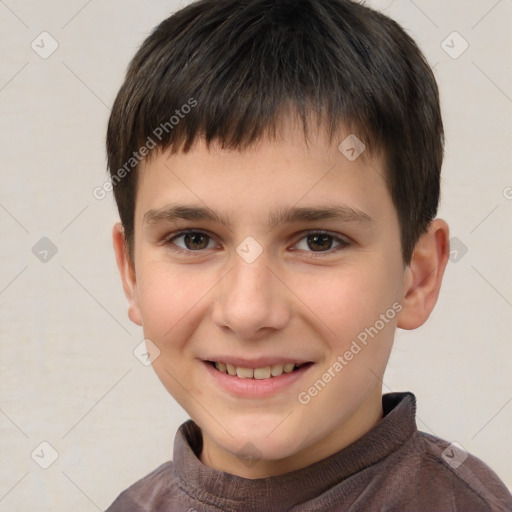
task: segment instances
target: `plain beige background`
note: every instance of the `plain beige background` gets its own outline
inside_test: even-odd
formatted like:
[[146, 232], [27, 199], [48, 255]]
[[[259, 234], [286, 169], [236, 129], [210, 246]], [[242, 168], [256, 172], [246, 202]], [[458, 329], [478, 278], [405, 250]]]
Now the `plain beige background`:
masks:
[[[187, 416], [161, 386], [150, 367], [146, 367], [132, 354], [143, 338], [141, 330], [129, 322], [111, 246], [110, 229], [117, 216], [111, 195], [97, 201], [91, 191], [105, 182], [104, 136], [110, 108], [130, 58], [153, 27], [185, 2], [169, 1], [73, 0], [0, 0], [0, 149], [1, 153], [0, 212], [1, 259], [0, 278], [0, 453], [0, 511], [93, 511], [105, 509], [122, 489], [172, 457], [173, 434]], [[459, 444], [487, 462], [512, 489], [512, 340], [509, 332], [512, 324], [512, 176], [511, 172], [512, 98], [512, 0], [378, 0], [367, 2], [398, 20], [421, 45], [440, 82], [447, 140], [441, 215], [449, 221], [455, 242], [438, 306], [430, 321], [418, 331], [397, 333], [395, 348], [384, 381], [384, 390], [412, 390], [418, 398], [418, 428]]]

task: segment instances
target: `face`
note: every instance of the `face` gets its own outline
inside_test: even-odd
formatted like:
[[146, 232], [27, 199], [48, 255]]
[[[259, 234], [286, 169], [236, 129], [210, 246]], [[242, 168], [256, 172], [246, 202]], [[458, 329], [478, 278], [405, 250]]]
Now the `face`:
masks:
[[134, 267], [117, 250], [133, 320], [143, 326], [145, 337], [155, 345], [153, 367], [166, 388], [203, 431], [204, 447], [201, 459], [207, 465], [246, 477], [259, 477], [293, 470], [328, 456], [360, 437], [381, 419], [381, 383], [410, 276], [401, 256], [400, 230], [397, 215], [383, 177], [383, 163], [366, 152], [352, 162], [320, 133], [306, 145], [302, 130], [289, 123], [278, 141], [264, 140], [244, 151], [224, 150], [199, 143], [187, 154], [159, 154], [140, 170], [135, 213]]

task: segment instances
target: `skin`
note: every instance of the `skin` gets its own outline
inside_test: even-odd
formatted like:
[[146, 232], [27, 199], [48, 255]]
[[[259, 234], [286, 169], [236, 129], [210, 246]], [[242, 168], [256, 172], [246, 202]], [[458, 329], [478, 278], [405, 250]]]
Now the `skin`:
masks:
[[[449, 253], [448, 224], [437, 218], [418, 242], [411, 261], [407, 266], [402, 260], [398, 217], [385, 182], [381, 157], [366, 152], [352, 163], [320, 131], [305, 144], [302, 128], [287, 120], [277, 141], [266, 138], [242, 151], [224, 150], [214, 144], [209, 150], [200, 139], [188, 154], [156, 152], [140, 171], [136, 201], [133, 258], [127, 254], [122, 225], [116, 224], [113, 231], [114, 246], [132, 321], [143, 327], [144, 334], [161, 352], [152, 365], [165, 387], [202, 429], [204, 445], [200, 458], [206, 466], [248, 478], [282, 474], [311, 464], [344, 448], [374, 427], [382, 419], [382, 379], [393, 343], [395, 328], [414, 329], [425, 322], [435, 305]], [[281, 356], [315, 363], [303, 377], [282, 392], [267, 398], [239, 398], [215, 386], [203, 363], [217, 353], [243, 357]], [[402, 310], [315, 396], [306, 404], [298, 403], [297, 394], [308, 390], [349, 347], [361, 332], [374, 324], [395, 303]], [[329, 219], [267, 225], [268, 212], [291, 207], [322, 207], [340, 204], [368, 215], [371, 221]], [[157, 219], [150, 223], [144, 215], [177, 204], [207, 207], [230, 220], [230, 227], [213, 220]], [[247, 236], [253, 237], [264, 251], [253, 263], [246, 263], [235, 250]], [[183, 229], [196, 229], [212, 238], [198, 236], [201, 244], [191, 245], [184, 237], [174, 238]], [[319, 246], [306, 237], [322, 229], [348, 243], [329, 237]], [[248, 466], [242, 457], [254, 455], [258, 461]]]

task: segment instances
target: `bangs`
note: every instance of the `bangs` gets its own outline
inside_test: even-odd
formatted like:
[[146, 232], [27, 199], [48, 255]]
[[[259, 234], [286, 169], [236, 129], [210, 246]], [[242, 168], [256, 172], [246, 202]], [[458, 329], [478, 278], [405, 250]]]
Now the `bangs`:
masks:
[[266, 9], [261, 2], [230, 2], [231, 9], [222, 8], [227, 3], [221, 1], [209, 8], [207, 19], [203, 19], [201, 2], [190, 6], [157, 27], [133, 61], [127, 79], [131, 90], [121, 90], [114, 110], [123, 112], [124, 124], [116, 126], [123, 134], [119, 139], [129, 141], [130, 148], [143, 146], [149, 136], [163, 149], [188, 151], [199, 137], [208, 144], [215, 142], [228, 149], [243, 149], [266, 135], [276, 137], [281, 118], [290, 115], [298, 118], [303, 127], [306, 139], [311, 129], [323, 128], [331, 139], [345, 127], [355, 134], [370, 148], [382, 145], [382, 137], [394, 122], [399, 123], [403, 100], [403, 83], [395, 90], [388, 84], [397, 83], [397, 65], [383, 49], [370, 59], [367, 48], [371, 45], [370, 37], [363, 45], [364, 33], [352, 38], [351, 33], [355, 28], [348, 11], [345, 21], [345, 30], [329, 30], [324, 21], [332, 14], [316, 2], [269, 2]]

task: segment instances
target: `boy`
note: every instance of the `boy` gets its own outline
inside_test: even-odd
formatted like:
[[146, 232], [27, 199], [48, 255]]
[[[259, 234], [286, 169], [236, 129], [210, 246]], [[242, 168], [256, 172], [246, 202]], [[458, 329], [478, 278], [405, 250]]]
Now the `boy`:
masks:
[[416, 430], [414, 394], [409, 393], [382, 394], [382, 380], [397, 327], [411, 330], [424, 324], [436, 303], [449, 252], [447, 224], [436, 216], [443, 149], [443, 132], [436, 81], [418, 48], [395, 21], [350, 0], [203, 0], [186, 7], [160, 24], [135, 55], [113, 108], [107, 136], [108, 161], [121, 221], [113, 230], [114, 246], [132, 321], [143, 326], [149, 355], [160, 381], [191, 417], [176, 434], [173, 458], [122, 493], [107, 511], [377, 511], [512, 510], [512, 496], [488, 466], [456, 446]]

